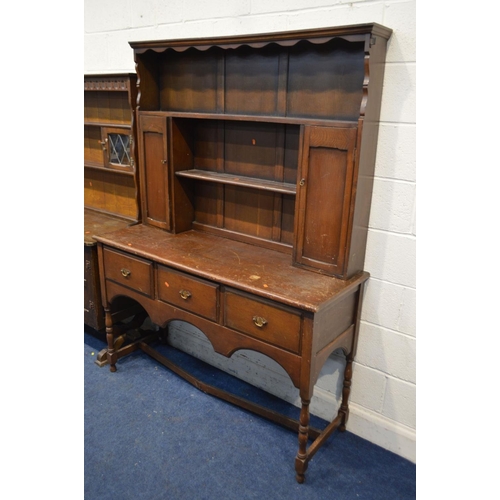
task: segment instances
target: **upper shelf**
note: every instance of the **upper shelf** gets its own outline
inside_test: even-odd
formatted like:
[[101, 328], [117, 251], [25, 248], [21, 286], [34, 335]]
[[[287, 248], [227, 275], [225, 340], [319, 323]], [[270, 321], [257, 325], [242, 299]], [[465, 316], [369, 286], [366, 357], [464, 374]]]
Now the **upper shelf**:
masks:
[[205, 181], [239, 186], [279, 193], [292, 195], [296, 195], [296, 185], [287, 183], [241, 176], [231, 174], [195, 169], [175, 172], [177, 176]]
[[217, 45], [206, 51], [201, 50], [169, 51], [147, 50], [143, 53], [136, 50], [136, 66], [140, 83], [140, 99], [138, 106], [141, 111], [167, 111], [171, 113], [188, 113], [195, 118], [198, 114], [215, 118], [247, 119], [273, 121], [279, 123], [296, 123], [357, 122], [363, 114], [368, 80], [367, 47], [376, 40], [367, 33], [349, 34], [360, 38], [350, 42], [334, 34], [328, 35], [288, 38], [282, 43], [261, 43], [258, 36], [255, 43], [242, 43], [231, 50], [225, 50]]
[[107, 121], [84, 120], [84, 125], [89, 126], [103, 127], [114, 128], [122, 128], [125, 130], [130, 130], [131, 128], [131, 123], [125, 123], [114, 121], [109, 120]]
[[342, 128], [357, 127], [358, 124], [356, 120], [334, 120], [285, 116], [247, 114], [220, 113], [176, 111], [144, 111], [140, 110], [140, 115], [151, 115], [178, 118], [204, 119], [233, 121], [258, 122], [298, 125], [336, 126]]

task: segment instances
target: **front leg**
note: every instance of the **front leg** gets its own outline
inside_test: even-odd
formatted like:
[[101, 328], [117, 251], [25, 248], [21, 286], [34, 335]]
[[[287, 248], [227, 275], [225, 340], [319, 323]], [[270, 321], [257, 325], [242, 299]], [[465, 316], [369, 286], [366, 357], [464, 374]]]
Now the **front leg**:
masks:
[[106, 334], [106, 338], [108, 346], [107, 351], [107, 360], [110, 367], [110, 372], [116, 372], [116, 364], [117, 356], [115, 351], [114, 336], [113, 321], [111, 311], [109, 307], [105, 309], [105, 316]]
[[349, 411], [348, 402], [351, 388], [353, 357], [351, 352], [346, 358], [346, 365], [344, 373], [344, 377], [343, 386], [341, 407], [340, 408], [339, 413], [342, 413], [342, 421], [339, 427], [339, 431], [343, 432], [346, 431], [346, 426], [348, 419], [349, 415]]
[[297, 483], [303, 483], [305, 479], [305, 475], [308, 465], [307, 445], [308, 441], [309, 421], [310, 421], [309, 406], [310, 401], [308, 400], [301, 399], [302, 403], [301, 413], [300, 414], [298, 439], [299, 443], [299, 449], [295, 461], [296, 477]]

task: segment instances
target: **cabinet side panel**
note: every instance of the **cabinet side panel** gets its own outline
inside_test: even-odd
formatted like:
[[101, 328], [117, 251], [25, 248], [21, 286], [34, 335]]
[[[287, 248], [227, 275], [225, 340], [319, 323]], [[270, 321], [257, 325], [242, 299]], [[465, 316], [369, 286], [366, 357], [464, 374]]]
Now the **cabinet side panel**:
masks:
[[359, 148], [358, 172], [355, 173], [353, 189], [355, 193], [355, 201], [352, 228], [352, 233], [349, 250], [347, 277], [353, 276], [357, 272], [364, 268], [364, 264], [374, 178], [382, 94], [387, 41], [381, 37], [377, 37], [376, 43], [372, 46], [366, 56], [368, 78], [367, 101], [364, 119], [360, 120]]
[[294, 231], [294, 224], [295, 202], [295, 197], [291, 196], [283, 195], [282, 202], [281, 234], [281, 242], [289, 245], [293, 245]]

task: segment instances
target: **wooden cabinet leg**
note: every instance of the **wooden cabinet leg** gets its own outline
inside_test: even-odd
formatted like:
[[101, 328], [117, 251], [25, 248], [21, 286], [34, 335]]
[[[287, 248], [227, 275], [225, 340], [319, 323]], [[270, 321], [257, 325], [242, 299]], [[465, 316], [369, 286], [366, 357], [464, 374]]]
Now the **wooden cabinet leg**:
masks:
[[339, 431], [344, 432], [346, 431], [346, 425], [348, 420], [349, 414], [348, 400], [350, 395], [352, 375], [352, 371], [353, 357], [351, 352], [346, 358], [346, 365], [344, 373], [343, 389], [342, 394], [342, 400], [339, 412], [343, 414], [341, 423], [339, 427]]
[[116, 359], [117, 357], [115, 351], [114, 339], [113, 322], [112, 316], [110, 308], [105, 308], [105, 316], [106, 334], [106, 338], [108, 346], [107, 353], [107, 357], [111, 372], [116, 372]]
[[310, 401], [302, 399], [302, 404], [299, 422], [299, 432], [298, 436], [299, 448], [295, 461], [296, 479], [298, 483], [303, 483], [305, 479], [305, 475], [308, 465], [307, 447], [308, 439], [309, 422], [310, 418], [309, 411], [309, 405]]

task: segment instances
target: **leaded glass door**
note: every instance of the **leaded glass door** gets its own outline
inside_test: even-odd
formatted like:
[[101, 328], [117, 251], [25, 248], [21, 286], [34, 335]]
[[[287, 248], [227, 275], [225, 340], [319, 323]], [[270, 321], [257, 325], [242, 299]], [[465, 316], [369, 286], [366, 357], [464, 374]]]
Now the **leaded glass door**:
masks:
[[102, 139], [101, 144], [103, 148], [105, 167], [123, 170], [133, 171], [134, 164], [131, 152], [131, 148], [132, 138], [130, 134], [130, 129], [115, 127], [102, 127]]

